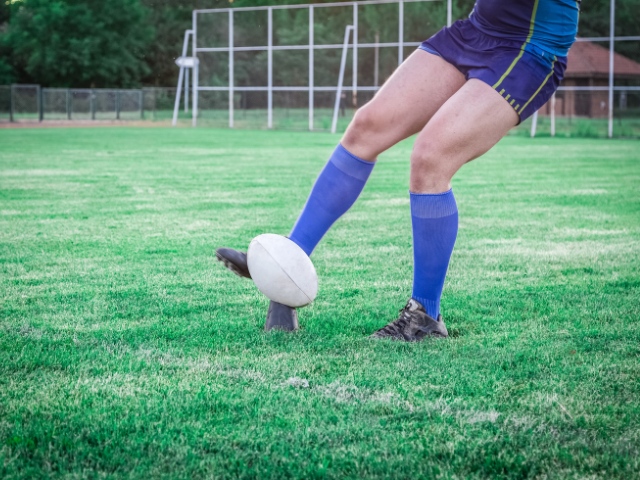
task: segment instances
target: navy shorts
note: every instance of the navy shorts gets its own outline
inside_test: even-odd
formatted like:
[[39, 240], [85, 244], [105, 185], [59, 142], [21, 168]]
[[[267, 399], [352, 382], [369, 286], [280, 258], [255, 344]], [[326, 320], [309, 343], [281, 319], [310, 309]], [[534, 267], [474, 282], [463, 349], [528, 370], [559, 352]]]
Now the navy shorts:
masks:
[[423, 42], [419, 48], [428, 52], [439, 56], [456, 67], [467, 79], [474, 78], [481, 80], [499, 92], [518, 114], [522, 122], [546, 103], [557, 89], [563, 77], [566, 66], [566, 57], [557, 57], [529, 43], [517, 42], [487, 35], [480, 31], [468, 20], [458, 20], [449, 27], [445, 27], [429, 39]]

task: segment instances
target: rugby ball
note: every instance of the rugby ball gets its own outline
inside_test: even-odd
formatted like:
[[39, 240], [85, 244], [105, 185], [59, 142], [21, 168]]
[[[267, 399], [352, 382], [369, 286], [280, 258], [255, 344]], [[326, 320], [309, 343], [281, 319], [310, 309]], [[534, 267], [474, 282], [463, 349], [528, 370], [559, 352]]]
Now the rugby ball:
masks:
[[318, 282], [316, 271], [309, 257], [297, 244], [283, 236], [272, 234], [263, 234], [253, 239], [249, 246], [247, 254], [248, 269], [255, 284], [260, 291], [271, 300], [292, 307], [300, 307], [310, 304], [317, 296]]

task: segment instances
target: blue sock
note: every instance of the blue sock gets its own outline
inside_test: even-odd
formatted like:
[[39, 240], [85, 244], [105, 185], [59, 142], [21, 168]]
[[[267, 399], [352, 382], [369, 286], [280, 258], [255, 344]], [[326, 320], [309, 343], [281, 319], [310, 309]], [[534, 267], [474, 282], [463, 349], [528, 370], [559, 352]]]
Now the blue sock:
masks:
[[289, 237], [294, 242], [310, 255], [316, 246], [335, 221], [346, 212], [354, 204], [361, 192], [376, 162], [370, 162], [356, 157], [339, 144], [317, 179], [309, 197]]
[[453, 194], [451, 190], [440, 194], [418, 194], [410, 193], [410, 198], [413, 233], [414, 273], [412, 298], [420, 302], [431, 317], [437, 319], [439, 312], [441, 295], [448, 266], [455, 242], [458, 228], [458, 212], [456, 202]]

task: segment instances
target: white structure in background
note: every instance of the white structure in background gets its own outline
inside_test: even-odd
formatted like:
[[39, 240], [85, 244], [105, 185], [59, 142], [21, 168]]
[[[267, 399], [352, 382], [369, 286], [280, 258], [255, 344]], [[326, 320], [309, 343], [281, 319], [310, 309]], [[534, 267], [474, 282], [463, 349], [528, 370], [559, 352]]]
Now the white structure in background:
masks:
[[[267, 128], [273, 128], [273, 91], [305, 91], [309, 93], [309, 130], [313, 130], [314, 91], [337, 91], [336, 102], [339, 107], [345, 63], [345, 54], [348, 44], [349, 27], [353, 30], [352, 81], [351, 91], [355, 98], [357, 91], [376, 91], [380, 88], [375, 81], [373, 86], [358, 86], [357, 64], [359, 48], [398, 47], [398, 64], [404, 60], [403, 50], [405, 46], [419, 46], [421, 42], [404, 42], [404, 4], [412, 2], [447, 1], [447, 26], [452, 24], [452, 0], [365, 0], [354, 2], [290, 5], [274, 6], [209, 9], [193, 10], [192, 15], [193, 28], [186, 31], [181, 60], [179, 64], [181, 68], [174, 112], [174, 126], [176, 121], [181, 87], [186, 68], [193, 68], [192, 123], [196, 127], [198, 108], [198, 95], [200, 91], [225, 91], [229, 93], [229, 127], [234, 128], [234, 91], [266, 91], [268, 98]], [[372, 4], [398, 4], [398, 42], [358, 43], [358, 7]], [[314, 10], [326, 7], [351, 7], [353, 11], [353, 24], [346, 29], [345, 42], [341, 45], [318, 45], [314, 43]], [[303, 9], [309, 9], [309, 45], [273, 45], [273, 9]], [[273, 86], [273, 50], [308, 50], [309, 62], [309, 77], [308, 86]], [[234, 86], [234, 51], [268, 51], [268, 86]], [[234, 12], [256, 11], [267, 10], [268, 36], [267, 45], [247, 47], [234, 47]], [[580, 38], [576, 41], [609, 42], [610, 62], [609, 83], [608, 87], [560, 87], [560, 90], [581, 90], [590, 91], [603, 89], [609, 92], [609, 137], [612, 137], [613, 121], [613, 93], [617, 90], [636, 90], [640, 87], [614, 87], [614, 41], [639, 41], [640, 36], [614, 37], [615, 19], [615, 0], [610, 0], [610, 33], [609, 37]], [[199, 86], [197, 54], [201, 52], [227, 52], [229, 56], [229, 86]], [[197, 33], [198, 15], [227, 13], [228, 19], [228, 47], [197, 47]], [[342, 47], [343, 51], [338, 87], [317, 87], [314, 83], [314, 51], [320, 49], [337, 49]], [[186, 57], [189, 34], [192, 38], [193, 57]], [[535, 136], [537, 119], [537, 113], [532, 118], [531, 135]], [[555, 128], [555, 110], [551, 109], [552, 123]], [[332, 130], [335, 130], [335, 106]], [[185, 95], [188, 91], [188, 79], [185, 85]]]
[[[172, 125], [175, 126], [177, 122], [179, 107], [183, 81], [184, 79], [184, 93], [185, 97], [184, 102], [184, 111], [188, 113], [189, 89], [189, 69], [194, 69], [194, 80], [197, 78], [199, 61], [197, 57], [186, 57], [187, 52], [189, 36], [193, 35], [193, 30], [186, 30], [183, 43], [182, 56], [176, 59], [175, 62], [180, 68], [179, 77], [173, 115]], [[194, 96], [194, 109], [197, 105], [195, 95]], [[195, 115], [193, 118], [193, 127], [196, 124]]]
[[[351, 32], [354, 32], [354, 25], [348, 25], [345, 30], [341, 60], [338, 84], [335, 99], [331, 133], [336, 133], [337, 123], [341, 100], [343, 85], [344, 73], [346, 62], [348, 46], [349, 36]], [[354, 58], [355, 56], [355, 47], [354, 49]]]
[[[353, 47], [352, 66], [353, 70], [351, 90], [354, 98], [358, 91], [377, 91], [380, 86], [358, 86], [358, 48], [398, 47], [398, 64], [404, 60], [403, 50], [405, 46], [419, 46], [421, 42], [404, 42], [404, 4], [416, 2], [447, 1], [447, 24], [451, 25], [452, 15], [452, 0], [365, 0], [356, 2], [309, 4], [256, 7], [227, 8], [194, 10], [192, 14], [192, 45], [194, 57], [203, 52], [225, 52], [229, 54], [228, 69], [229, 86], [199, 86], [198, 69], [195, 64], [193, 80], [193, 104], [192, 113], [193, 125], [196, 125], [198, 110], [198, 94], [202, 91], [226, 91], [229, 95], [229, 127], [234, 128], [234, 92], [241, 91], [267, 92], [267, 128], [273, 128], [273, 92], [286, 91], [293, 92], [298, 91], [309, 92], [309, 130], [313, 130], [314, 92], [319, 91], [338, 92], [338, 87], [319, 87], [314, 85], [314, 51], [322, 49], [343, 49], [343, 59], [345, 50], [345, 44], [316, 45], [314, 41], [314, 11], [319, 8], [332, 7], [353, 8]], [[358, 43], [358, 9], [362, 6], [376, 4], [398, 4], [398, 41], [382, 43]], [[309, 9], [309, 43], [305, 45], [273, 45], [273, 9]], [[273, 86], [273, 50], [308, 50], [309, 74], [308, 86]], [[234, 53], [238, 51], [268, 51], [268, 75], [267, 86], [234, 86]], [[267, 10], [267, 45], [246, 47], [234, 47], [234, 12], [258, 11]], [[197, 34], [198, 16], [227, 13], [228, 18], [228, 47], [197, 47]], [[341, 83], [344, 71], [341, 67], [342, 72], [338, 81]], [[187, 52], [183, 47], [183, 57]], [[346, 59], [341, 62], [346, 65]]]

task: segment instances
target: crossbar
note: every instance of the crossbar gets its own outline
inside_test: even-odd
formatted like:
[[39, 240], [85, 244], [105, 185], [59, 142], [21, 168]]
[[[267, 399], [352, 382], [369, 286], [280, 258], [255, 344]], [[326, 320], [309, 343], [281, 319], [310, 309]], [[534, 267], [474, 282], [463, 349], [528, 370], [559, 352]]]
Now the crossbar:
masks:
[[[285, 45], [279, 46], [275, 45], [270, 48], [273, 50], [307, 50], [311, 48], [315, 50], [330, 49], [340, 49], [344, 47], [340, 44], [321, 44], [319, 45]], [[235, 52], [240, 51], [268, 51], [270, 46], [265, 46], [234, 47], [232, 48], [226, 47], [199, 47], [195, 50], [198, 52], [228, 52], [231, 50]], [[415, 46], [420, 46], [421, 42], [387, 42], [383, 43], [358, 43], [357, 48], [363, 48], [390, 47]]]
[[314, 7], [312, 8], [333, 7], [353, 6], [360, 5], [389, 4], [405, 2], [406, 3], [432, 1], [442, 1], [440, 0], [364, 0], [366, 1], [348, 2], [336, 2], [332, 3], [310, 4], [285, 5], [277, 6], [268, 6], [246, 7], [229, 8], [207, 9], [197, 9], [193, 11], [196, 13], [222, 13], [230, 11], [228, 10], [239, 11], [255, 11], [273, 9], [300, 9]]

